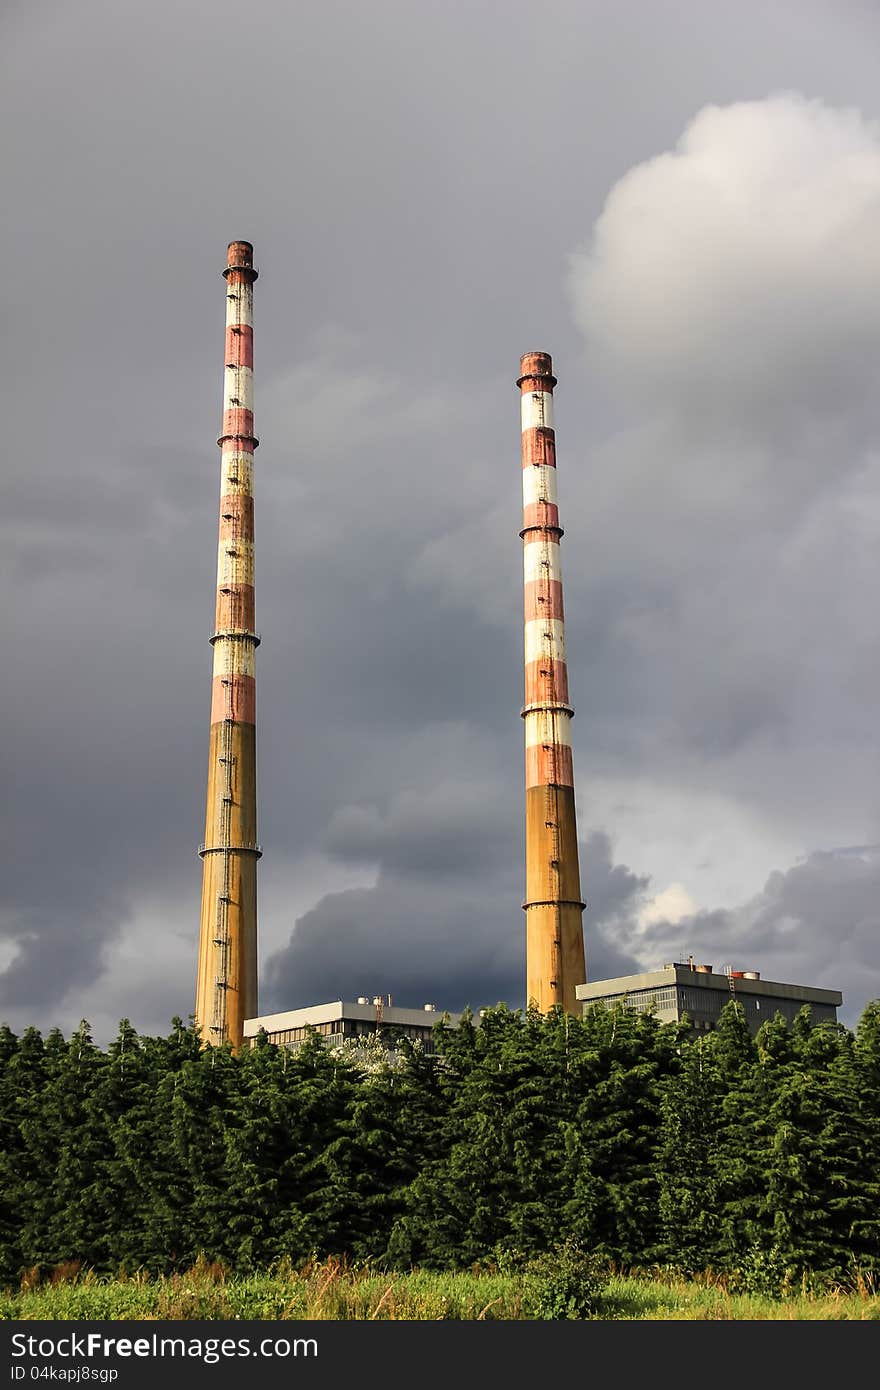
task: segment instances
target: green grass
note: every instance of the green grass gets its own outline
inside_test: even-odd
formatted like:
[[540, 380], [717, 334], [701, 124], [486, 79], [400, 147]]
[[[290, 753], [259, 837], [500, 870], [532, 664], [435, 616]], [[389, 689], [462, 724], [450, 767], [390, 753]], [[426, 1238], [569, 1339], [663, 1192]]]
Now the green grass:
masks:
[[611, 1274], [595, 1314], [603, 1320], [880, 1320], [880, 1281], [856, 1275], [845, 1285], [835, 1285], [821, 1292], [812, 1292], [803, 1284], [776, 1299], [729, 1291], [727, 1280], [710, 1275], [689, 1279], [669, 1274], [624, 1276]]
[[[522, 1320], [545, 1316], [548, 1302], [534, 1273], [469, 1272], [441, 1273], [416, 1270], [406, 1273], [385, 1273], [369, 1268], [354, 1268], [332, 1258], [296, 1269], [283, 1265], [267, 1272], [235, 1276], [219, 1265], [200, 1262], [182, 1274], [154, 1277], [143, 1271], [114, 1278], [100, 1277], [75, 1265], [63, 1266], [42, 1282], [32, 1273], [24, 1277], [20, 1288], [0, 1291], [0, 1320], [236, 1320]], [[609, 1270], [592, 1296], [592, 1318], [602, 1320], [853, 1320], [880, 1319], [880, 1282], [856, 1275], [847, 1285], [812, 1293], [804, 1284], [776, 1300], [730, 1292], [724, 1279], [710, 1275], [688, 1280], [662, 1271], [620, 1273]]]

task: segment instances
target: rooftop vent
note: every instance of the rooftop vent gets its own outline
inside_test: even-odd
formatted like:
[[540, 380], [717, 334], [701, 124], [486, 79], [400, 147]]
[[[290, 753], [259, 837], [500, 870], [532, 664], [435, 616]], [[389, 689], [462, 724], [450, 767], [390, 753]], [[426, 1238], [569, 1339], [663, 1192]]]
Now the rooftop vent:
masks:
[[357, 1003], [360, 1005], [366, 1005], [370, 1003], [369, 999], [365, 996], [357, 996]]
[[425, 1012], [436, 1012], [436, 1003], [426, 1003], [422, 1006]]

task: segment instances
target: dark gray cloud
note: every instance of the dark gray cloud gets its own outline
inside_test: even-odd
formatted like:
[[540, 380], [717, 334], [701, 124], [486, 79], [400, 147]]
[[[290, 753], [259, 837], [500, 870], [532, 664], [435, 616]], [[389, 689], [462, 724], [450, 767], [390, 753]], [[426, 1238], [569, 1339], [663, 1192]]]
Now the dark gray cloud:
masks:
[[[341, 856], [369, 854], [381, 862], [376, 887], [330, 894], [296, 922], [289, 944], [268, 960], [263, 1006], [267, 1012], [302, 1006], [320, 1000], [392, 993], [401, 1004], [431, 1002], [452, 1010], [506, 1003], [514, 1009], [525, 1005], [524, 932], [519, 864], [509, 848], [517, 829], [511, 807], [493, 818], [494, 807], [478, 797], [478, 788], [465, 786], [468, 812], [453, 817], [443, 792], [420, 803], [403, 797], [384, 825], [368, 808], [339, 815], [331, 838]], [[623, 865], [614, 865], [608, 836], [597, 831], [582, 845], [582, 864], [589, 883], [588, 969], [591, 979], [629, 973], [638, 968], [637, 958], [621, 949], [616, 939], [643, 897], [647, 883]], [[508, 831], [502, 844], [498, 823]]]
[[[760, 974], [767, 979], [841, 990], [845, 999], [838, 1017], [852, 1027], [857, 1022], [863, 1001], [880, 997], [880, 965], [876, 947], [880, 934], [880, 911], [877, 906], [880, 881], [880, 847], [876, 845], [816, 852], [784, 872], [773, 871], [759, 894], [735, 908], [700, 912], [674, 922], [655, 921], [642, 935], [640, 955], [650, 946], [666, 959], [679, 959], [681, 942], [717, 967], [727, 962], [737, 969], [754, 969], [760, 962]], [[632, 921], [624, 934], [632, 941], [637, 933]]]
[[[594, 831], [580, 847], [579, 862], [583, 881], [588, 887], [587, 922], [589, 936], [596, 928], [604, 928], [607, 935], [616, 934], [620, 924], [627, 921], [643, 904], [648, 894], [650, 883], [648, 876], [635, 874], [627, 865], [614, 863], [614, 852], [610, 836], [606, 832]], [[590, 975], [597, 978], [591, 950]]]
[[[9, 133], [0, 216], [5, 505], [0, 516], [4, 716], [0, 998], [12, 1025], [73, 1026], [84, 1013], [105, 1036], [122, 1014], [153, 1031], [193, 1004], [213, 611], [225, 243], [244, 236], [256, 245], [257, 579], [263, 1006], [284, 1007], [330, 992], [346, 987], [453, 1006], [523, 991], [520, 498], [516, 371], [522, 351], [551, 350], [557, 372], [563, 552], [589, 966], [593, 978], [654, 957], [649, 935], [669, 899], [734, 916], [771, 872], [818, 848], [877, 840], [878, 467], [876, 263], [877, 17], [860, 6], [746, 1], [728, 13], [690, 1], [657, 13], [636, 0], [507, 5], [254, 1], [242, 46], [239, 9], [228, 1], [152, 5], [43, 2], [3, 10], [0, 114]], [[805, 917], [791, 974], [833, 973], [817, 917]], [[870, 961], [870, 931], [843, 914], [838, 952]], [[867, 969], [846, 976], [854, 1008], [873, 978]]]

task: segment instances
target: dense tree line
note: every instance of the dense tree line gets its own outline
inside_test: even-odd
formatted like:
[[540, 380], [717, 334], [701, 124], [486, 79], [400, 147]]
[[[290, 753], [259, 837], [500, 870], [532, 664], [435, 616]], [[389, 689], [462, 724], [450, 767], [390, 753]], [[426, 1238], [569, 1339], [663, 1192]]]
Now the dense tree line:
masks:
[[402, 1042], [395, 1064], [377, 1065], [328, 1048], [314, 1035], [295, 1053], [260, 1038], [253, 1051], [201, 1047], [197, 1034], [177, 1018], [168, 1037], [139, 1036], [125, 1020], [107, 1050], [95, 1046], [86, 1023], [68, 1040], [59, 1032], [0, 1030], [0, 1281], [15, 1282], [23, 1269], [78, 1260], [102, 1273], [142, 1267], [159, 1273], [190, 1265], [200, 1254], [244, 1271], [279, 1259], [343, 1254], [396, 1267], [448, 1268], [539, 1255], [567, 1238], [620, 1263], [729, 1271], [762, 1254], [794, 1270], [833, 1276], [880, 1269], [880, 1011], [880, 1000], [867, 1007], [854, 1033], [839, 1024], [812, 1024], [806, 1007], [790, 1028], [779, 1015], [752, 1039], [736, 1002], [728, 1004], [714, 1033], [692, 1040], [685, 1025], [659, 1023], [653, 1015], [595, 1006], [582, 1018], [494, 1009], [455, 1028], [437, 1024], [435, 1056]]

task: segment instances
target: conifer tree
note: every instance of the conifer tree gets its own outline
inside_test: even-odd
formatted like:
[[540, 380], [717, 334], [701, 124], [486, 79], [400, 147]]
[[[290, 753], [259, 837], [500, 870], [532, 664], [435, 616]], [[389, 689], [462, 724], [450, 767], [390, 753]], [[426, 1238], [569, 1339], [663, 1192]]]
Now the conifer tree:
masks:
[[[781, 1261], [796, 1274], [811, 1272], [827, 1278], [843, 1276], [850, 1267], [870, 1261], [870, 1250], [858, 1233], [876, 1212], [877, 1176], [863, 1165], [868, 1133], [859, 1109], [852, 1034], [832, 1021], [813, 1025], [809, 1006], [803, 1007], [790, 1029], [790, 1050], [778, 1049], [771, 1093], [767, 1097], [767, 1130], [769, 1139], [764, 1207], [764, 1230], [772, 1232], [772, 1243]], [[781, 1020], [770, 1028], [766, 1025], [758, 1034], [759, 1055], [766, 1057], [774, 1032], [782, 1033]]]
[[20, 1126], [29, 1097], [26, 1082], [15, 1062], [19, 1049], [19, 1038], [4, 1023], [0, 1031], [0, 1281], [12, 1280], [19, 1271], [20, 1230], [24, 1195], [22, 1188], [21, 1155], [24, 1147]]
[[156, 1093], [158, 1079], [154, 1055], [145, 1046], [128, 1020], [124, 1018], [84, 1103], [84, 1126], [95, 1135], [107, 1135], [102, 1152], [97, 1155], [90, 1190], [97, 1224], [95, 1254], [105, 1271], [164, 1265], [166, 1256], [157, 1252], [151, 1230], [155, 1217], [152, 1198], [155, 1186], [156, 1144]]
[[291, 1199], [285, 1215], [286, 1244], [292, 1257], [302, 1259], [314, 1251], [321, 1255], [350, 1253], [356, 1194], [352, 1114], [361, 1083], [360, 1074], [344, 1056], [338, 1056], [313, 1034], [293, 1053], [287, 1065], [286, 1078], [290, 1108], [293, 1158]]
[[284, 1255], [299, 1261], [315, 1249], [330, 1254], [334, 1245], [325, 1223], [344, 1240], [346, 1223], [343, 1214], [347, 1175], [337, 1176], [340, 1159], [340, 1135], [345, 1132], [350, 1104], [348, 1089], [353, 1083], [351, 1071], [341, 1060], [331, 1057], [322, 1042], [313, 1038], [296, 1054], [270, 1043], [264, 1033], [239, 1060], [240, 1080], [239, 1122], [227, 1135], [224, 1179], [229, 1231], [228, 1256], [237, 1268], [264, 1265]]
[[49, 1229], [54, 1215], [55, 1201], [54, 1186], [66, 1122], [64, 1115], [47, 1104], [47, 1095], [67, 1052], [67, 1045], [60, 1030], [52, 1029], [45, 1040], [37, 1028], [29, 1027], [22, 1033], [17, 1054], [9, 1064], [10, 1090], [17, 1098], [17, 1136], [12, 1156], [13, 1172], [12, 1201], [19, 1214], [19, 1237], [17, 1251], [7, 1253], [19, 1269], [37, 1267], [44, 1269], [58, 1259], [50, 1241]]
[[51, 1209], [46, 1226], [47, 1255], [51, 1262], [80, 1261], [88, 1268], [104, 1271], [112, 1258], [114, 1217], [113, 1202], [104, 1181], [107, 1160], [113, 1149], [104, 1115], [90, 1106], [91, 1096], [107, 1064], [107, 1057], [94, 1043], [88, 1021], [82, 1020], [52, 1069], [44, 1095], [44, 1115], [58, 1137], [57, 1163], [51, 1190]]
[[510, 1132], [505, 1128], [504, 1117], [509, 1096], [501, 1055], [505, 1038], [522, 1024], [518, 1016], [504, 1008], [486, 1011], [478, 1028], [465, 1013], [460, 1028], [437, 1032], [443, 1062], [439, 1072], [441, 1091], [446, 1103], [439, 1121], [443, 1134], [439, 1151], [414, 1179], [407, 1195], [406, 1212], [396, 1221], [389, 1248], [397, 1260], [440, 1268], [465, 1266], [488, 1257], [496, 1246], [509, 1237], [511, 1211], [516, 1199]]
[[197, 1252], [192, 1242], [192, 1175], [182, 1155], [178, 1127], [181, 1111], [173, 1104], [184, 1065], [195, 1064], [201, 1053], [200, 1039], [191, 1021], [186, 1027], [180, 1017], [175, 1017], [167, 1037], [140, 1037], [144, 1071], [142, 1091], [139, 1077], [133, 1107], [117, 1140], [121, 1157], [127, 1166], [132, 1184], [140, 1191], [145, 1219], [143, 1242], [136, 1262], [152, 1272], [170, 1271], [189, 1265]]
[[394, 1061], [384, 1058], [379, 1065], [372, 1065], [355, 1097], [352, 1115], [352, 1130], [354, 1138], [353, 1169], [352, 1255], [361, 1259], [379, 1258], [388, 1261], [391, 1231], [405, 1211], [410, 1183], [440, 1154], [440, 1117], [443, 1111], [438, 1059], [411, 1040], [402, 1038]]
[[854, 1216], [851, 1234], [856, 1259], [861, 1268], [877, 1273], [880, 1269], [880, 999], [869, 1002], [863, 1011], [855, 1032], [851, 1061], [851, 1086], [855, 1093], [855, 1112], [858, 1118], [861, 1141], [860, 1161], [864, 1199], [864, 1210]]
[[638, 1012], [620, 1004], [608, 1009], [601, 1004], [590, 1007], [584, 1015], [576, 1121], [582, 1134], [595, 1187], [592, 1244], [600, 1252], [632, 1265], [649, 1259], [660, 1238], [657, 1151], [660, 1140], [662, 1086], [666, 1077], [677, 1072], [680, 1065], [679, 1046], [686, 1029], [678, 1024], [661, 1024], [652, 1011]]
[[682, 1043], [681, 1071], [670, 1076], [662, 1088], [661, 1117], [658, 1152], [660, 1240], [657, 1258], [691, 1273], [706, 1270], [718, 1261], [721, 1243], [719, 1220], [720, 1202], [717, 1168], [717, 1145], [724, 1090], [715, 1056], [703, 1035]]
[[230, 1045], [206, 1047], [184, 1061], [171, 1077], [166, 1077], [163, 1099], [169, 1111], [174, 1163], [181, 1175], [185, 1201], [180, 1210], [176, 1244], [180, 1263], [189, 1264], [201, 1255], [210, 1260], [230, 1260], [229, 1203], [226, 1188], [226, 1155], [240, 1121], [238, 1065]]

